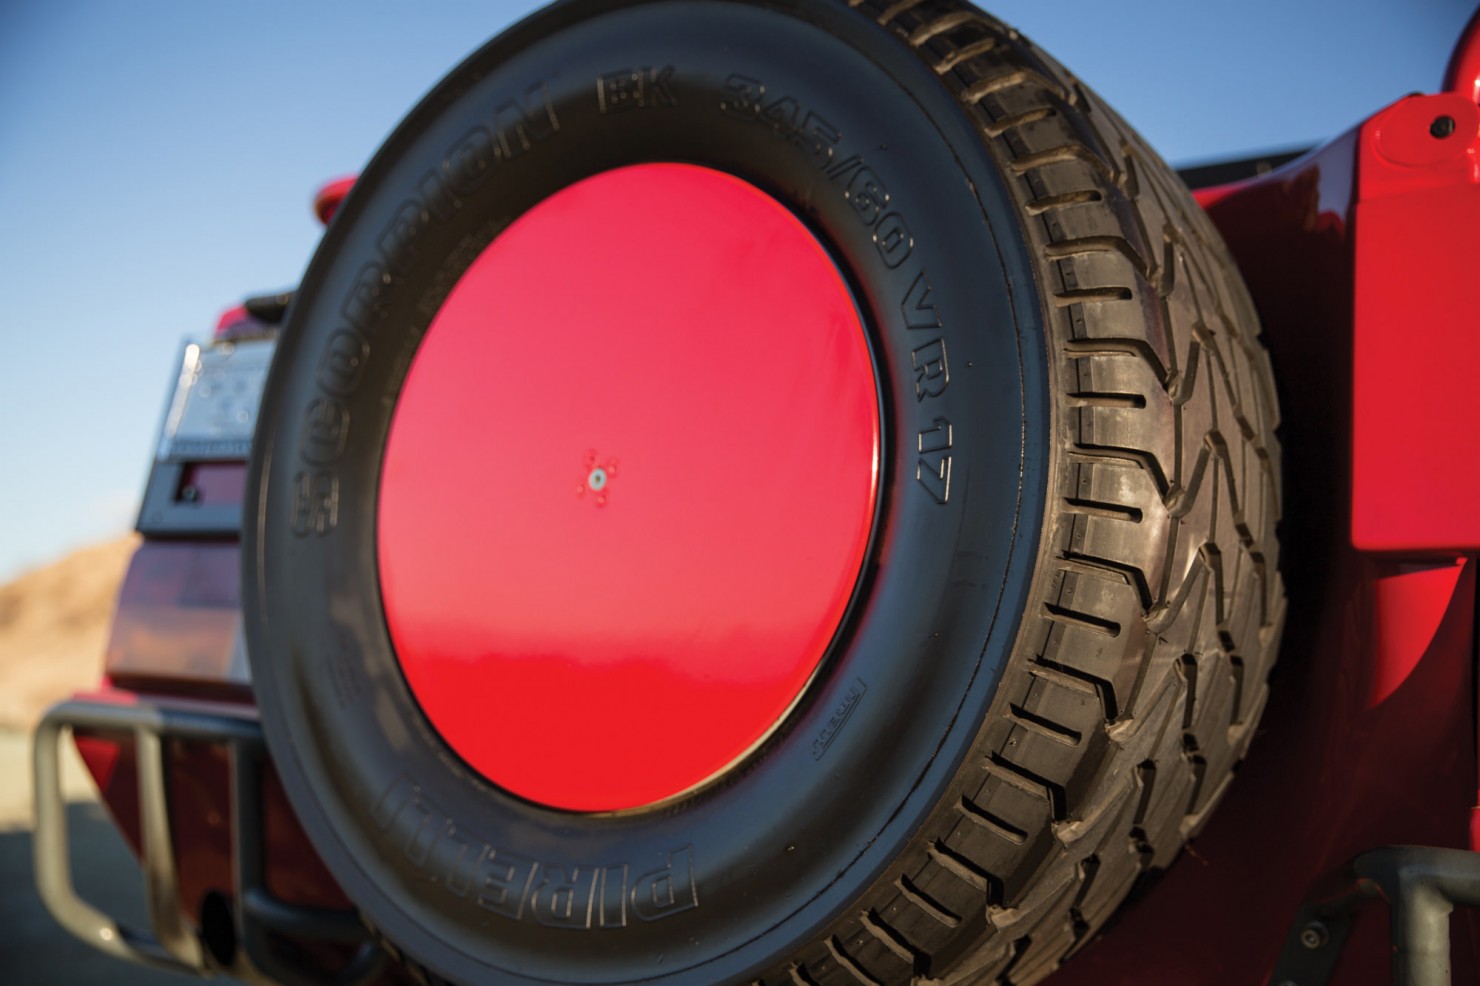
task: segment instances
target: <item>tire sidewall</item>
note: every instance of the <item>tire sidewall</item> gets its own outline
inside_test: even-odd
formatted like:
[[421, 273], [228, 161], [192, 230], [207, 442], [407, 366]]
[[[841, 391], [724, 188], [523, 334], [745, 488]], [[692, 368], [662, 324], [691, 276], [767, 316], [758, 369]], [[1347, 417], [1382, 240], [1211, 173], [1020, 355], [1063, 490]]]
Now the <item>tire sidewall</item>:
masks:
[[[684, 979], [713, 983], [747, 976], [807, 939], [877, 879], [935, 805], [975, 736], [1016, 637], [1041, 527], [1048, 420], [1040, 303], [1014, 208], [960, 108], [903, 46], [849, 11], [690, 3], [614, 4], [564, 3], [523, 23], [473, 56], [425, 99], [376, 156], [336, 217], [295, 299], [263, 401], [245, 536], [246, 619], [255, 685], [271, 752], [300, 820], [340, 883], [382, 934], [436, 973], [457, 980], [596, 982]], [[882, 403], [879, 515], [853, 604], [817, 676], [781, 728], [739, 766], [698, 792], [653, 809], [585, 816], [533, 806], [486, 783], [440, 739], [409, 693], [386, 629], [376, 564], [377, 487], [397, 395], [427, 326], [460, 274], [504, 227], [547, 196], [592, 174], [645, 161], [679, 161], [715, 168], [752, 182], [795, 212], [823, 242], [849, 282], [869, 333]], [[503, 703], [541, 703], [560, 729], [559, 695], [482, 695], [492, 717]], [[528, 335], [532, 365], [550, 365], [536, 326], [506, 327]], [[620, 758], [621, 737], [590, 755], [594, 771]], [[662, 710], [630, 698], [633, 721], [661, 721]], [[633, 105], [612, 110], [623, 78]]]

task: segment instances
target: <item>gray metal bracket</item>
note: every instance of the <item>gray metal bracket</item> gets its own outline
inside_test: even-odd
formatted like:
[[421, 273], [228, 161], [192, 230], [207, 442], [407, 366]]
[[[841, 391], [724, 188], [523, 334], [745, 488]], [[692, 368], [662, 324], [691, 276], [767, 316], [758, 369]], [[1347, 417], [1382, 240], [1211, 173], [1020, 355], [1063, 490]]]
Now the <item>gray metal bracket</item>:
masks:
[[[115, 957], [200, 977], [222, 972], [249, 982], [357, 986], [380, 976], [387, 957], [353, 911], [326, 911], [282, 903], [266, 891], [262, 825], [261, 776], [265, 748], [259, 724], [250, 718], [144, 702], [128, 705], [76, 700], [51, 707], [36, 730], [33, 753], [35, 808], [34, 866], [38, 891], [51, 914], [74, 936]], [[124, 925], [78, 896], [72, 880], [65, 804], [61, 787], [60, 742], [74, 729], [127, 737], [136, 745], [142, 871], [150, 930]], [[227, 968], [215, 962], [182, 912], [170, 819], [165, 744], [171, 740], [225, 745], [230, 759], [237, 957]], [[342, 943], [357, 947], [345, 966], [332, 973], [302, 970], [279, 954], [273, 935]]]
[[1303, 905], [1285, 943], [1270, 983], [1274, 986], [1328, 986], [1361, 905], [1377, 898], [1386, 902], [1391, 912], [1392, 971], [1394, 986], [1448, 986], [1451, 982], [1450, 915], [1455, 906], [1480, 907], [1480, 854], [1464, 850], [1420, 847], [1386, 847], [1358, 855], [1346, 872], [1323, 886]]

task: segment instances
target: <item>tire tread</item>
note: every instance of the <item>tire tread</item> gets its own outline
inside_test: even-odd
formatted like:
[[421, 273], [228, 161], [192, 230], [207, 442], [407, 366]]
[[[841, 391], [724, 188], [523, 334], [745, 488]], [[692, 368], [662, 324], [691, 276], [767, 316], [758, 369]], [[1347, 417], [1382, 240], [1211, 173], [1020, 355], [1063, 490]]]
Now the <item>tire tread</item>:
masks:
[[1269, 360], [1259, 340], [1253, 305], [1214, 228], [1173, 174], [1099, 98], [1014, 30], [958, 0], [846, 0], [923, 58], [975, 122], [982, 141], [1003, 169], [1042, 272], [1058, 452], [1032, 605], [991, 710], [952, 790], [908, 849], [862, 903], [773, 980], [799, 982], [992, 982], [1022, 986], [1037, 982], [1093, 937], [1127, 895], [1171, 863], [1223, 794], [1255, 731], [1285, 613], [1275, 531], [1279, 513], [1278, 419]]

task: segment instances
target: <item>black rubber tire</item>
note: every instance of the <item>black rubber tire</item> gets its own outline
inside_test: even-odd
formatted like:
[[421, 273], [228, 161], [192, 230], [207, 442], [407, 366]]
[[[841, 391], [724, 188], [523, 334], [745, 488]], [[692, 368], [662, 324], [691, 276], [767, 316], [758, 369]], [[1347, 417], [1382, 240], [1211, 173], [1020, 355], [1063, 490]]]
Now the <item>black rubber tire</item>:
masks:
[[[1215, 231], [1168, 168], [1090, 91], [1015, 32], [957, 1], [740, 4], [713, 0], [576, 0], [540, 12], [477, 52], [425, 99], [381, 149], [332, 223], [291, 309], [260, 415], [243, 552], [246, 625], [255, 684], [272, 756], [307, 833], [366, 918], [424, 978], [471, 982], [857, 983], [1037, 981], [1089, 938], [1140, 879], [1168, 865], [1223, 792], [1255, 729], [1284, 614], [1275, 535], [1280, 490], [1274, 390], [1251, 302]], [[381, 612], [374, 537], [379, 467], [397, 394], [428, 322], [463, 269], [513, 218], [558, 189], [603, 170], [654, 159], [686, 161], [729, 171], [765, 189], [810, 225], [850, 280], [873, 345], [885, 430], [880, 510], [861, 588], [819, 676], [781, 730], [722, 780], [662, 809], [593, 817], [542, 809], [489, 786], [447, 749], [415, 704], [400, 673]], [[641, 93], [626, 113], [603, 112], [599, 80], [623, 76]]]

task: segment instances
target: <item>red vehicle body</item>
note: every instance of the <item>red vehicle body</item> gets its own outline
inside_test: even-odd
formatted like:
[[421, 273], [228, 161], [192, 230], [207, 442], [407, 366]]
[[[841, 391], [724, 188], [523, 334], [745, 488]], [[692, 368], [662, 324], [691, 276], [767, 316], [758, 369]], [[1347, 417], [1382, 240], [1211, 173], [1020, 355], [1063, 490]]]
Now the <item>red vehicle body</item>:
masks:
[[[1408, 96], [1312, 152], [1255, 178], [1198, 189], [1197, 198], [1220, 229], [1256, 301], [1282, 392], [1287, 501], [1281, 533], [1290, 603], [1281, 660], [1259, 737], [1214, 820], [1150, 893], [1126, 908], [1106, 933], [1051, 977], [1053, 984], [1377, 984], [1399, 974], [1427, 984], [1447, 960], [1456, 982], [1480, 982], [1480, 928], [1469, 911], [1447, 918], [1452, 902], [1480, 904], [1480, 819], [1477, 753], [1477, 564], [1480, 536], [1471, 393], [1480, 355], [1470, 271], [1480, 243], [1480, 34], [1473, 21], [1457, 47], [1441, 94]], [[218, 539], [149, 537], [135, 555], [120, 597], [101, 688], [53, 710], [38, 740], [38, 876], [48, 905], [72, 930], [105, 950], [170, 966], [301, 980], [355, 981], [402, 974], [373, 945], [298, 826], [262, 748], [241, 647], [238, 547], [228, 534]], [[154, 933], [120, 928], [76, 899], [71, 891], [55, 762], [58, 739], [69, 727], [119, 827], [146, 862]], [[171, 467], [166, 486], [191, 507], [240, 511], [246, 465], [228, 459]], [[223, 316], [219, 337], [249, 339], [275, 318], [271, 303], [260, 300]], [[327, 185], [314, 206], [327, 223], [351, 183]], [[242, 723], [235, 738], [193, 731], [201, 717]], [[1453, 853], [1383, 854], [1391, 846], [1428, 847]], [[257, 921], [232, 916], [231, 897]]]

